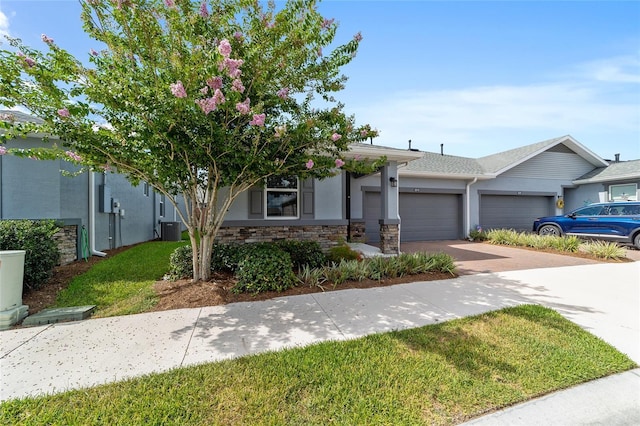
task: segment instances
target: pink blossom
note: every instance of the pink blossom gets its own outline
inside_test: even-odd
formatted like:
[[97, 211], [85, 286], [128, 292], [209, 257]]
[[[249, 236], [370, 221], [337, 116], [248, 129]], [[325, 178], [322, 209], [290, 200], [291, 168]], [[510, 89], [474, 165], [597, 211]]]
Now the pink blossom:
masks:
[[342, 167], [345, 163], [342, 159], [338, 158], [336, 159], [335, 160], [335, 166], [338, 168]]
[[0, 156], [5, 155], [7, 152], [7, 148], [4, 148], [6, 147], [0, 145]]
[[321, 25], [322, 28], [325, 29], [329, 28], [334, 22], [336, 20], [333, 18], [329, 19], [324, 19]]
[[236, 78], [240, 77], [241, 73], [239, 67], [245, 62], [240, 59], [235, 59], [225, 58], [224, 61], [219, 64], [219, 70], [222, 71], [227, 68], [228, 74], [231, 78]]
[[363, 38], [360, 32], [359, 32], [354, 35], [354, 39], [356, 42], [360, 42], [362, 39]]
[[206, 18], [210, 15], [209, 14], [207, 7], [206, 2], [203, 1], [200, 6], [199, 13], [201, 17]]
[[245, 88], [240, 79], [235, 79], [232, 84], [232, 90], [237, 92], [242, 93], [244, 92]]
[[66, 151], [65, 154], [69, 157], [75, 161], [79, 162], [83, 160], [82, 159], [81, 156], [72, 151]]
[[48, 44], [52, 44], [54, 41], [53, 39], [49, 37], [45, 34], [42, 34], [41, 36], [41, 40], [46, 43]]
[[207, 84], [212, 90], [221, 89], [223, 85], [223, 81], [222, 77], [218, 76], [217, 77], [211, 78], [206, 81]]
[[331, 138], [334, 142], [339, 140], [340, 138], [341, 140], [342, 135], [341, 135], [337, 133], [333, 133], [331, 137]]
[[305, 165], [307, 169], [310, 169], [314, 167], [314, 163], [312, 159], [309, 159], [307, 163]]
[[109, 171], [111, 170], [111, 166], [109, 164], [105, 164], [100, 167], [105, 171]]
[[271, 22], [267, 22], [265, 26], [267, 27], [265, 28], [271, 29], [275, 27], [275, 24]]
[[250, 111], [250, 99], [248, 98], [246, 98], [244, 102], [238, 103], [236, 105], [236, 109], [242, 114], [248, 114]]
[[98, 56], [99, 54], [96, 50], [92, 49], [90, 49], [90, 54], [94, 56]]
[[252, 119], [249, 123], [250, 125], [259, 126], [264, 126], [266, 116], [263, 112], [263, 114], [254, 114], [253, 117], [253, 121]]
[[173, 95], [179, 98], [186, 98], [187, 94], [185, 89], [181, 81], [179, 79], [176, 83], [170, 84], [170, 89]]
[[170, 8], [176, 7], [175, 6], [174, 0], [166, 0], [164, 1], [166, 6]]
[[70, 117], [70, 113], [68, 109], [66, 108], [61, 108], [63, 109], [58, 109], [57, 112], [60, 117], [66, 118]]
[[221, 90], [220, 89], [216, 89], [213, 96], [214, 102], [218, 105], [222, 104], [227, 101], [226, 100]]
[[368, 131], [366, 129], [362, 129], [364, 130], [360, 130], [362, 131], [360, 132], [362, 137], [366, 137], [368, 135]]
[[218, 50], [221, 55], [226, 58], [230, 56], [232, 49], [230, 42], [226, 39], [222, 39], [224, 40], [221, 40], [218, 46]]
[[203, 112], [207, 115], [211, 112], [216, 110], [217, 109], [217, 105], [215, 99], [212, 97], [208, 97], [210, 98], [200, 99], [195, 101], [196, 104], [201, 108]]
[[209, 87], [207, 86], [205, 86], [201, 88], [200, 91], [201, 94], [206, 95], [208, 93], [209, 89]]
[[237, 30], [234, 34], [234, 38], [238, 41], [240, 41], [242, 40], [244, 36], [243, 36], [242, 32], [238, 31]]
[[285, 99], [288, 97], [289, 89], [288, 87], [285, 87], [277, 91], [277, 96], [281, 98], [281, 99]]
[[31, 58], [29, 57], [25, 57], [24, 60], [26, 64], [30, 67], [31, 67], [35, 66], [36, 62]]

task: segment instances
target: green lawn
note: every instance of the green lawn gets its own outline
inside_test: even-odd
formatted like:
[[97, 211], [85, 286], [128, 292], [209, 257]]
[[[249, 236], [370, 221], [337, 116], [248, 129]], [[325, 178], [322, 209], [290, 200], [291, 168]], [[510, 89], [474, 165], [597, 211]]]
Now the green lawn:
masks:
[[307, 347], [246, 357], [234, 360], [181, 369], [109, 385], [46, 397], [5, 402], [0, 408], [0, 424], [161, 424], [218, 425], [241, 424], [253, 425], [398, 424], [455, 424], [486, 412], [556, 390], [635, 367], [630, 359], [552, 310], [530, 305], [512, 308], [416, 329], [374, 335], [346, 342], [327, 342]]
[[103, 261], [96, 264], [87, 272], [73, 279], [69, 286], [58, 295], [55, 307], [90, 305], [97, 305], [94, 317], [101, 317], [132, 314], [145, 312], [157, 302], [157, 297], [153, 288], [154, 283], [167, 273], [171, 253], [178, 247], [189, 243], [184, 241], [177, 242], [155, 241], [137, 245]]

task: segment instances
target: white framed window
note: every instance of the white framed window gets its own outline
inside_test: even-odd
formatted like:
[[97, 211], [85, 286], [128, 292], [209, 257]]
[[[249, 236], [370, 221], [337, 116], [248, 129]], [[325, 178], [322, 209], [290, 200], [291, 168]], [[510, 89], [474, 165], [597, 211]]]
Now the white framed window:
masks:
[[143, 194], [148, 197], [150, 194], [150, 186], [148, 182], [143, 182]]
[[272, 176], [267, 178], [265, 189], [265, 219], [295, 219], [299, 218], [299, 205], [300, 201], [299, 192], [299, 181], [297, 177], [293, 176]]
[[609, 185], [609, 201], [637, 201], [637, 184], [629, 184]]

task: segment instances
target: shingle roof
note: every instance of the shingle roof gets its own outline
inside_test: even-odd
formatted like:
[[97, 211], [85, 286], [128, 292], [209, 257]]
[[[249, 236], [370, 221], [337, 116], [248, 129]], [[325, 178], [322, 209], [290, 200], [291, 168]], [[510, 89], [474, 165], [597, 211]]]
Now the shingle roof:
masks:
[[410, 162], [401, 170], [411, 172], [421, 172], [437, 174], [452, 175], [462, 175], [467, 176], [482, 175], [484, 171], [475, 159], [464, 157], [445, 155], [429, 152], [425, 152], [422, 158]]
[[598, 168], [582, 176], [574, 181], [575, 184], [582, 184], [625, 179], [640, 179], [640, 160], [633, 160], [631, 161], [615, 162], [606, 167]]

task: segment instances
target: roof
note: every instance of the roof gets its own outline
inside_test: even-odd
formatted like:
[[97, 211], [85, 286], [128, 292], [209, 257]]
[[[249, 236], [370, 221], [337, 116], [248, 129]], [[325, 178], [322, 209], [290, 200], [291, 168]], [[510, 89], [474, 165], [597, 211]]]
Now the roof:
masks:
[[583, 158], [597, 168], [603, 168], [607, 166], [607, 162], [582, 145], [570, 136], [564, 136], [543, 141], [491, 155], [475, 159], [471, 158], [437, 154], [428, 152], [424, 153], [420, 159], [412, 161], [405, 167], [400, 170], [400, 174], [406, 176], [415, 176], [441, 178], [460, 178], [467, 179], [471, 178], [486, 179], [491, 179], [542, 153], [559, 145], [564, 145], [563, 149], [567, 149]]
[[422, 157], [409, 163], [401, 169], [401, 174], [405, 176], [438, 177], [468, 178], [483, 177], [484, 171], [477, 160], [471, 158], [448, 155], [444, 155], [430, 152], [425, 152]]
[[345, 153], [345, 157], [379, 158], [384, 156], [390, 161], [396, 161], [400, 163], [405, 163], [410, 161], [419, 159], [424, 154], [418, 151], [380, 146], [363, 143], [354, 143], [349, 145], [349, 151]]
[[597, 168], [590, 172], [573, 181], [574, 184], [580, 184], [595, 183], [609, 181], [632, 179], [640, 179], [640, 160], [634, 160], [630, 161], [616, 162], [610, 164], [606, 167]]
[[526, 161], [539, 154], [560, 144], [562, 144], [592, 164], [596, 167], [601, 166], [602, 167], [608, 164], [605, 160], [596, 155], [578, 142], [569, 135], [551, 139], [491, 155], [477, 159], [485, 172], [498, 175]]

